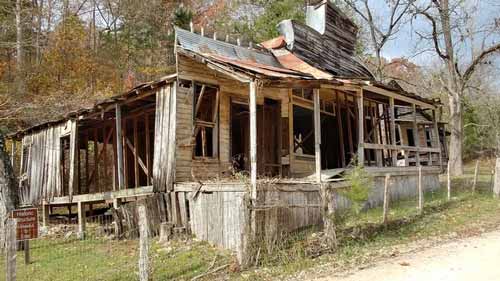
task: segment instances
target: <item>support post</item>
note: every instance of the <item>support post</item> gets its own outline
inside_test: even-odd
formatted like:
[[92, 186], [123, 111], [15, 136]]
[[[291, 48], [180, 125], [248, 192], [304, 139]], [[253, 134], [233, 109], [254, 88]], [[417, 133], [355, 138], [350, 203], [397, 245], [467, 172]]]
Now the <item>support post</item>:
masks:
[[420, 144], [418, 131], [417, 116], [417, 112], [416, 105], [414, 104], [412, 104], [413, 116], [413, 131], [414, 141], [416, 149], [416, 155], [415, 159], [417, 168], [420, 164]]
[[494, 180], [493, 193], [495, 198], [500, 198], [500, 158], [496, 158], [496, 162], [494, 174]]
[[120, 205], [121, 201], [121, 199], [119, 198], [114, 198], [113, 201], [113, 207], [114, 209], [118, 209]]
[[360, 166], [364, 166], [364, 120], [364, 113], [363, 90], [362, 88], [357, 97], [358, 115], [358, 163]]
[[6, 224], [6, 233], [5, 239], [6, 247], [5, 251], [6, 255], [6, 281], [16, 281], [16, 269], [17, 247], [16, 232], [17, 224], [16, 219], [8, 218]]
[[475, 167], [473, 183], [472, 188], [472, 192], [475, 193], [477, 184], [479, 169], [479, 160], [476, 160], [476, 164]]
[[122, 129], [121, 106], [118, 104], [116, 104], [116, 117], [115, 115], [116, 123], [116, 143], [117, 157], [117, 161], [115, 164], [117, 165], [118, 179], [118, 186], [119, 190], [125, 189], [124, 188], [124, 174], [123, 157], [124, 159], [123, 152], [123, 142]]
[[338, 244], [337, 241], [335, 219], [335, 214], [336, 204], [335, 191], [332, 189], [328, 190], [327, 185], [323, 184], [321, 186], [321, 192], [322, 208], [321, 212], [323, 217], [324, 232], [326, 236], [327, 246], [332, 249], [336, 248]]
[[15, 159], [16, 147], [16, 143], [15, 139], [11, 139], [11, 165], [14, 170], [15, 164]]
[[442, 172], [443, 168], [442, 154], [441, 143], [439, 133], [438, 120], [437, 122], [436, 110], [433, 110], [432, 112], [434, 125], [433, 126], [434, 132], [433, 132], [435, 140], [435, 148], [439, 148], [439, 165], [441, 169], [440, 169]]
[[316, 181], [321, 184], [321, 120], [320, 97], [320, 93], [319, 89], [314, 89], [314, 124], [315, 146], [315, 157], [316, 177]]
[[43, 227], [48, 227], [49, 223], [49, 218], [50, 212], [49, 214], [50, 209], [48, 204], [43, 204], [42, 209], [42, 219]]
[[450, 171], [451, 167], [450, 161], [448, 161], [447, 170], [447, 199], [448, 201], [451, 200], [451, 180]]
[[[395, 101], [393, 97], [390, 97], [390, 110], [389, 108], [390, 117], [389, 115], [390, 120], [390, 124], [391, 144], [393, 145], [397, 145], [396, 140], [396, 129], [395, 118], [396, 120], [395, 111]], [[397, 166], [397, 153], [396, 149], [391, 151], [392, 159], [392, 166]]]
[[139, 228], [139, 235], [140, 239], [139, 243], [139, 281], [149, 281], [149, 230], [146, 209], [144, 202], [140, 202], [137, 207]]
[[257, 94], [257, 82], [252, 80], [249, 84], [250, 91], [249, 93], [250, 127], [250, 150], [251, 172], [251, 186], [252, 188], [251, 193], [251, 197], [253, 200], [257, 200], [257, 106], [256, 102]]
[[386, 224], [388, 220], [389, 204], [390, 197], [389, 194], [389, 188], [390, 174], [386, 174], [385, 177], [384, 192], [383, 211], [383, 218], [382, 223], [385, 224]]
[[78, 238], [83, 240], [84, 239], [85, 239], [86, 219], [85, 206], [82, 202], [78, 202], [77, 204], [78, 210]]
[[424, 196], [422, 184], [422, 168], [421, 164], [418, 168], [418, 210], [419, 214], [421, 214], [423, 213], [424, 203]]

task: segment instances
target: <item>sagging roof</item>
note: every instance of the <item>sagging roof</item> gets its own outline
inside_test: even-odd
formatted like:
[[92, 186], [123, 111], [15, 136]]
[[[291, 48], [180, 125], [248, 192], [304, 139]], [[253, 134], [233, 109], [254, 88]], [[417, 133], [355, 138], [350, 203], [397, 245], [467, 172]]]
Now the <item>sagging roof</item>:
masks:
[[298, 79], [312, 81], [320, 81], [324, 83], [339, 84], [345, 84], [359, 86], [365, 86], [369, 85], [399, 94], [400, 95], [432, 105], [437, 102], [405, 91], [393, 85], [389, 85], [370, 79], [353, 77], [349, 78], [336, 77], [328, 72], [317, 68], [308, 63], [297, 56], [292, 52], [282, 47], [283, 36], [260, 44], [266, 49], [261, 50], [240, 46], [206, 37], [180, 28], [176, 28], [177, 40], [177, 51], [183, 53], [187, 52], [192, 56], [200, 56], [205, 64], [212, 64], [233, 72], [241, 72], [251, 75], [262, 75], [266, 78], [283, 79]]
[[119, 103], [135, 97], [145, 91], [160, 87], [176, 80], [178, 74], [173, 74], [154, 81], [143, 83], [124, 93], [96, 102], [93, 107], [79, 109], [79, 110], [70, 112], [61, 117], [49, 121], [45, 121], [41, 123], [8, 135], [6, 137], [18, 139], [35, 131], [41, 130], [50, 126], [63, 123], [69, 120], [78, 118], [92, 113], [101, 112], [105, 108], [111, 105]]
[[311, 74], [284, 67], [276, 57], [269, 51], [265, 49], [259, 50], [239, 46], [226, 42], [212, 39], [175, 27], [178, 47], [185, 51], [191, 52], [202, 57], [210, 62], [236, 67], [243, 71], [247, 70], [254, 74], [258, 74], [273, 78], [286, 78], [309, 79], [315, 79]]

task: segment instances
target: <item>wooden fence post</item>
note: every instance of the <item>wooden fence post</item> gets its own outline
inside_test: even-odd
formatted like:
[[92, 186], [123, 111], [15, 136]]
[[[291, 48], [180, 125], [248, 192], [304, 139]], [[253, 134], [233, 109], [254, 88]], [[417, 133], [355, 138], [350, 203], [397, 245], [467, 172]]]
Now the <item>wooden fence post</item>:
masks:
[[451, 180], [450, 171], [451, 167], [450, 161], [448, 161], [447, 170], [447, 199], [448, 201], [451, 200]]
[[16, 266], [17, 248], [16, 231], [17, 223], [15, 219], [8, 218], [6, 225], [6, 234], [5, 232], [6, 238], [5, 242], [6, 244], [6, 281], [16, 281]]
[[149, 257], [148, 259], [149, 251], [149, 228], [146, 210], [146, 206], [144, 202], [140, 202], [137, 206], [138, 215], [139, 231], [140, 242], [139, 245], [140, 249], [139, 250], [139, 281], [149, 281]]
[[322, 215], [323, 217], [324, 231], [326, 238], [327, 245], [332, 249], [337, 248], [337, 240], [335, 222], [335, 208], [336, 208], [334, 192], [332, 189], [330, 192], [325, 184], [321, 184]]
[[475, 193], [476, 189], [477, 182], [479, 169], [479, 160], [476, 161], [474, 176], [472, 188], [472, 192]]
[[424, 203], [424, 196], [422, 182], [422, 167], [420, 164], [418, 171], [418, 208], [419, 214], [421, 214], [423, 213]]
[[493, 189], [493, 193], [495, 198], [499, 198], [500, 196], [500, 158], [496, 158], [496, 163], [494, 173]]
[[389, 186], [390, 174], [386, 174], [385, 178], [384, 191], [383, 211], [383, 224], [386, 224], [388, 220], [388, 213], [390, 196], [389, 195]]

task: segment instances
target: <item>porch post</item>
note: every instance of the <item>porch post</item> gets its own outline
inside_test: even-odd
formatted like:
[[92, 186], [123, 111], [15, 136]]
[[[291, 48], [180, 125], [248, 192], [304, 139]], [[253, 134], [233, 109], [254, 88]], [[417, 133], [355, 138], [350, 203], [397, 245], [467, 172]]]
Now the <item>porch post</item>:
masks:
[[11, 165], [14, 170], [15, 160], [16, 145], [16, 141], [13, 137], [11, 140]]
[[442, 172], [443, 167], [442, 166], [442, 155], [441, 144], [440, 140], [438, 123], [437, 118], [436, 110], [434, 109], [432, 112], [432, 116], [434, 124], [433, 125], [434, 129], [433, 133], [435, 141], [435, 148], [438, 148], [439, 150], [439, 164]]
[[249, 94], [249, 99], [250, 121], [250, 152], [251, 170], [250, 175], [251, 173], [251, 198], [256, 201], [257, 197], [257, 121], [256, 117], [257, 109], [256, 99], [257, 93], [257, 82], [252, 80], [249, 84], [250, 91]]
[[361, 89], [358, 93], [357, 99], [358, 115], [358, 164], [362, 166], [364, 166], [364, 115], [364, 106], [363, 99], [364, 93], [363, 95], [363, 90], [361, 87]]
[[413, 114], [413, 131], [414, 139], [416, 150], [416, 167], [420, 166], [420, 145], [418, 129], [417, 118], [417, 112], [416, 105], [414, 104], [412, 104]]
[[321, 184], [321, 122], [320, 99], [320, 89], [314, 89], [314, 124], [315, 146], [315, 155], [316, 177], [316, 181]]
[[[391, 144], [395, 146], [397, 145], [396, 140], [396, 129], [395, 118], [396, 120], [395, 111], [395, 101], [393, 97], [390, 97], [390, 110], [389, 108], [390, 117], [389, 115], [390, 121], [390, 126], [391, 140]], [[393, 150], [391, 151], [392, 159], [392, 164], [394, 167], [397, 166], [397, 150]]]
[[121, 106], [118, 104], [116, 104], [116, 114], [115, 118], [116, 124], [116, 141], [117, 159], [116, 166], [117, 164], [118, 180], [118, 189], [121, 190], [124, 188], [124, 178], [123, 155], [122, 129], [121, 125], [122, 123], [121, 112]]

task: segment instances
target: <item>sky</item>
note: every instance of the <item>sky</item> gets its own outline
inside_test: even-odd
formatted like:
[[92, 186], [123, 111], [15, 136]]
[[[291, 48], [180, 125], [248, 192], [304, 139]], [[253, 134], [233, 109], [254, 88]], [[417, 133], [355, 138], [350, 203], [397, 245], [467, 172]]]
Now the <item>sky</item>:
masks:
[[[424, 49], [432, 47], [429, 43], [419, 43], [420, 40], [415, 31], [428, 33], [431, 29], [428, 21], [421, 18], [417, 18], [412, 20], [410, 24], [403, 25], [398, 34], [387, 44], [383, 50], [383, 56], [390, 59], [401, 57], [405, 57], [422, 66], [430, 66], [439, 62], [439, 59], [433, 50], [422, 53], [416, 56], [415, 55]], [[463, 5], [469, 10], [472, 11], [471, 16], [476, 27], [478, 28], [495, 22], [495, 18], [500, 18], [500, 1], [496, 0], [465, 0]], [[382, 24], [387, 23], [389, 12], [385, 0], [369, 0], [370, 7], [377, 13], [377, 18]], [[460, 42], [457, 37], [457, 49], [460, 50], [462, 56], [467, 56], [471, 59], [470, 42]], [[494, 36], [488, 35], [487, 46], [500, 40], [499, 33]], [[475, 44], [479, 50], [484, 34], [479, 34], [475, 36]], [[463, 17], [463, 15], [454, 15], [458, 18]], [[425, 1], [417, 1], [421, 3]]]

